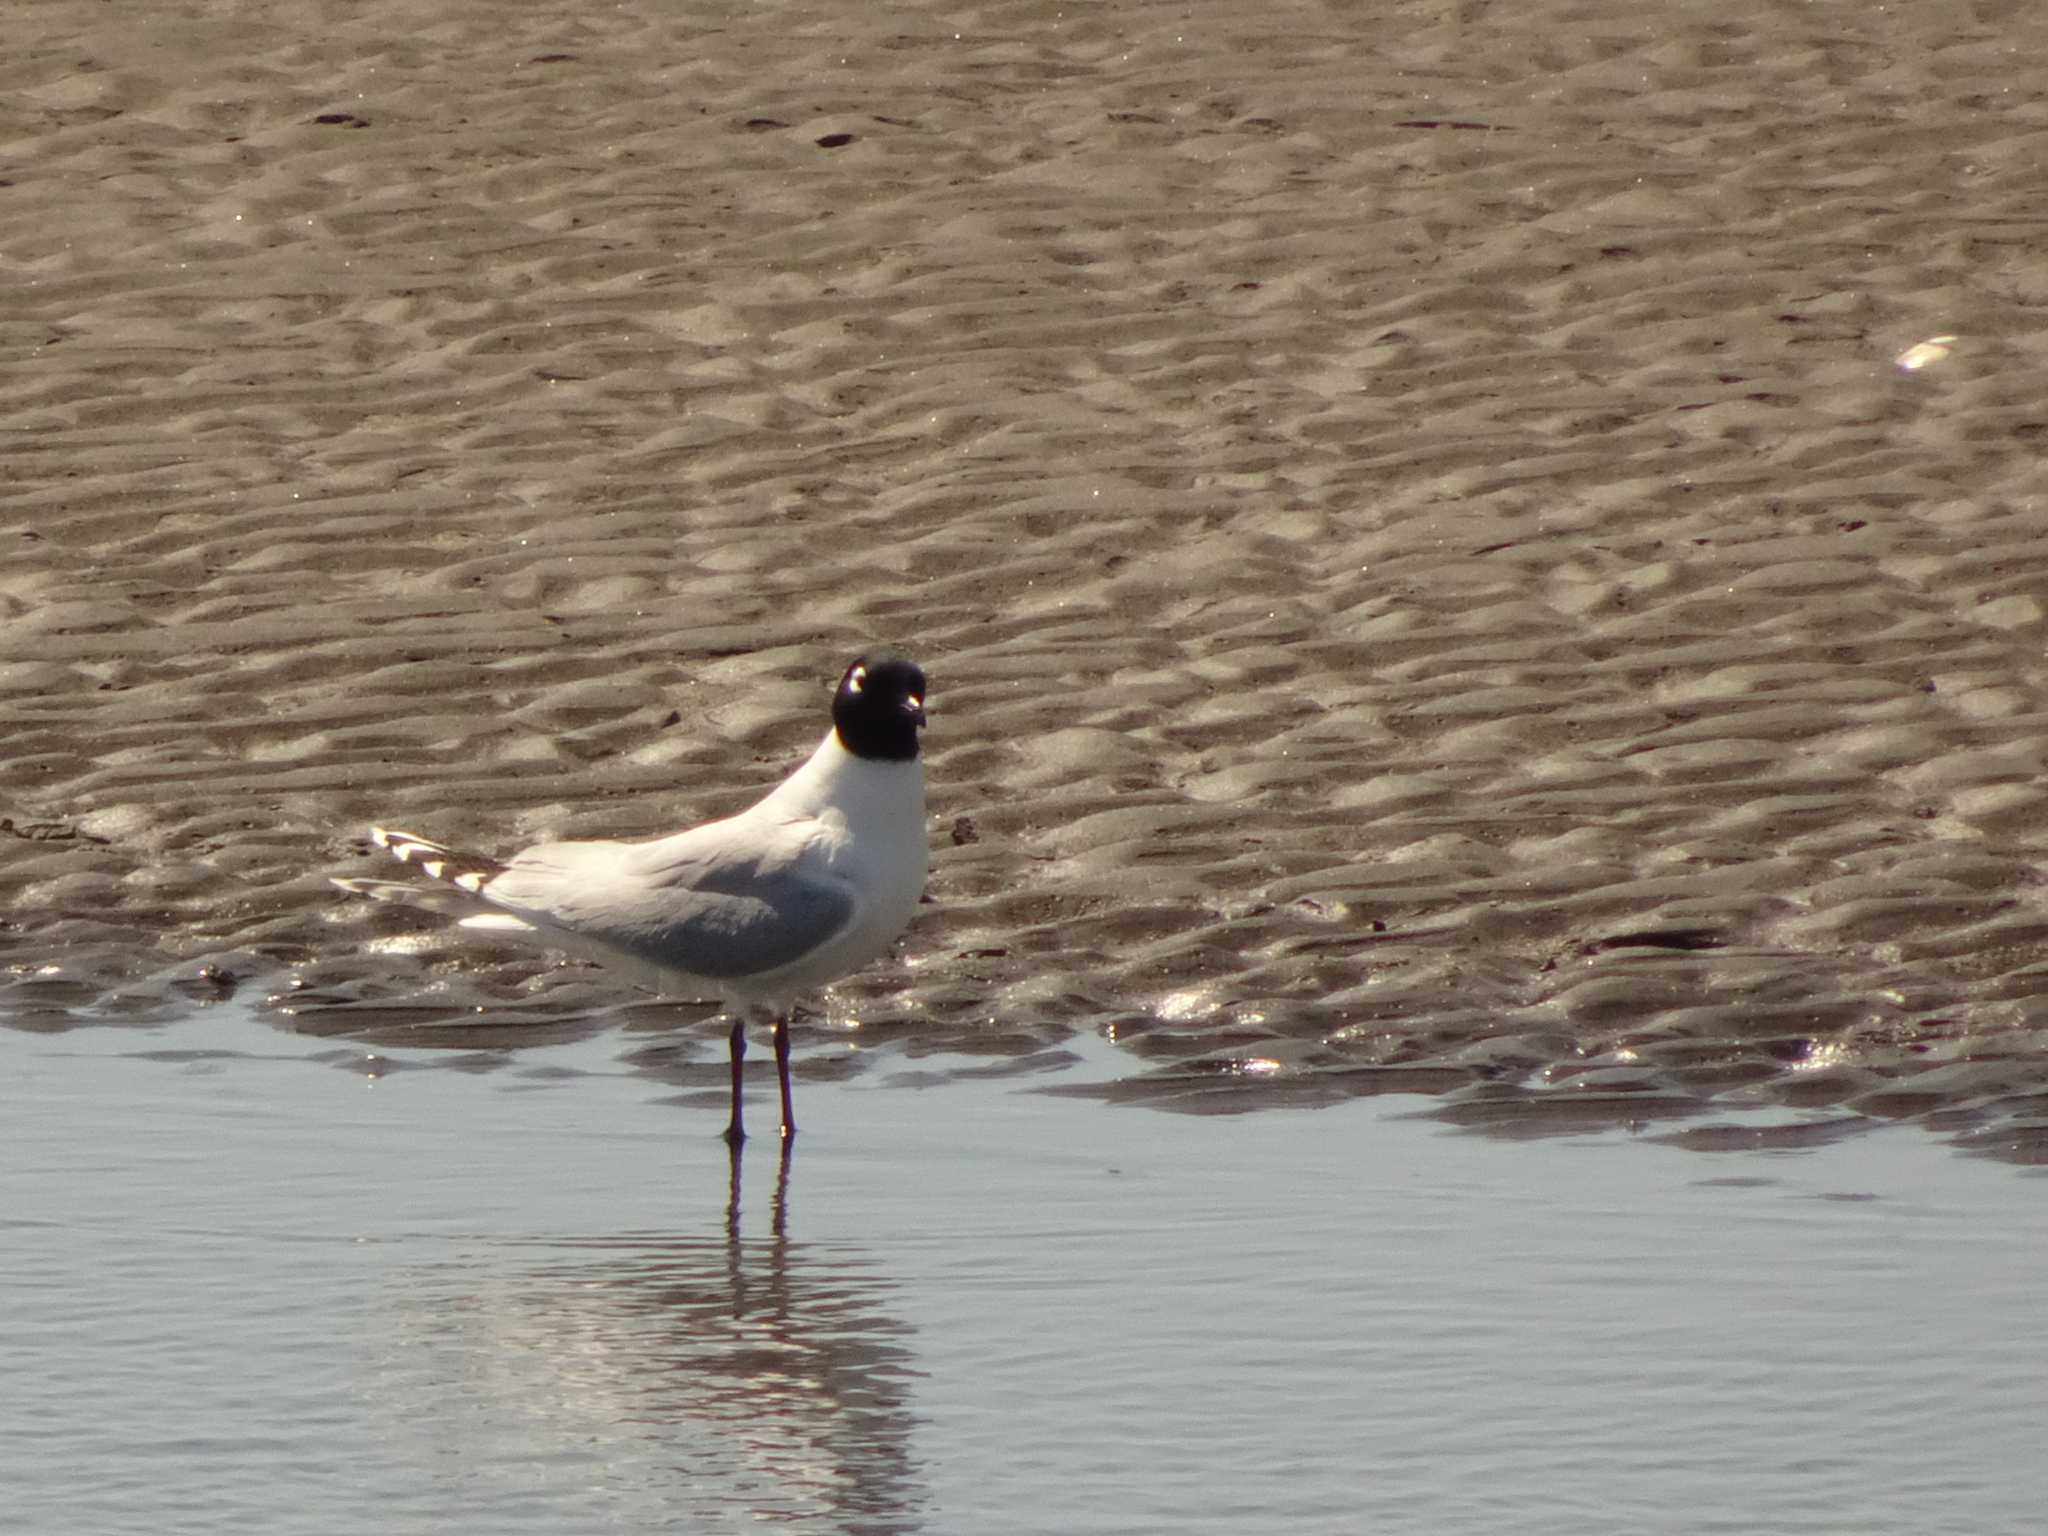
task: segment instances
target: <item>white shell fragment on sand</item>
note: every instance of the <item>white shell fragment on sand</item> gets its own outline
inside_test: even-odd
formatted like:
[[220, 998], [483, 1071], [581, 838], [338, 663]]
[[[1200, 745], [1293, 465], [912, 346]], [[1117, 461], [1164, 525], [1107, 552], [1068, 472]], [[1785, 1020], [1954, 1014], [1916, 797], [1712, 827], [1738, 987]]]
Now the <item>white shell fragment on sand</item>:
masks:
[[1904, 350], [1893, 361], [1900, 371], [1916, 372], [1945, 360], [1951, 353], [1959, 338], [1951, 333], [1928, 338]]

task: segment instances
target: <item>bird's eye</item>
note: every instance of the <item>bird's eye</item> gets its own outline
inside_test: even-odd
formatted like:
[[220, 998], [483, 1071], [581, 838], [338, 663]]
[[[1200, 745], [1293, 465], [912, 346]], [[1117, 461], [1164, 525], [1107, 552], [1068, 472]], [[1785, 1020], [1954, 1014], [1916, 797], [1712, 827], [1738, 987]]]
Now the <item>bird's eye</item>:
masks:
[[850, 671], [847, 680], [847, 688], [849, 692], [857, 694], [861, 692], [866, 679], [866, 668], [857, 666]]

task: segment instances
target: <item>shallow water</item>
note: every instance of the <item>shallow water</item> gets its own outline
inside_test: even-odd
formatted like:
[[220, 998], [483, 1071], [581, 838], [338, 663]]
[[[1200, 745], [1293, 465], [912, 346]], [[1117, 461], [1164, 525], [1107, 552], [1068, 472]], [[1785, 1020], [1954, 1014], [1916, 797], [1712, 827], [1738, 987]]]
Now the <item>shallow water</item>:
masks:
[[167, 1027], [13, 1036], [1, 1134], [1, 1461], [16, 1529], [55, 1533], [658, 1530], [1222, 1532], [2017, 1531], [2035, 1529], [2048, 1485], [2036, 1449], [2048, 1401], [2038, 1174], [1954, 1155], [1909, 1128], [1801, 1151], [1702, 1153], [1607, 1133], [1518, 1144], [1444, 1129], [1410, 1095], [1222, 1118], [1174, 1115], [1049, 1092], [1129, 1070], [1114, 1050], [1083, 1036], [1077, 1062], [1028, 1081], [933, 1071], [887, 1045], [865, 1073], [799, 1084], [806, 1128], [782, 1181], [772, 1140], [749, 1147], [736, 1211], [716, 1111], [648, 1084], [619, 1034], [519, 1052], [406, 1051], [288, 1035], [230, 1004]]

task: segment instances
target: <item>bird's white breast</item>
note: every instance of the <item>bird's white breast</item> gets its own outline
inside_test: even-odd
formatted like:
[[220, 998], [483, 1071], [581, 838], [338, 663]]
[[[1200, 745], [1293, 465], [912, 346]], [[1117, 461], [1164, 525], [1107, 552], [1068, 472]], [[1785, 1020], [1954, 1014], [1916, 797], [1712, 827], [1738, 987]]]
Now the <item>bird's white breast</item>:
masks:
[[746, 814], [804, 826], [803, 865], [845, 883], [855, 894], [856, 916], [833, 941], [770, 978], [763, 978], [762, 995], [785, 996], [838, 979], [883, 954], [908, 926], [923, 893], [929, 867], [922, 761], [877, 761], [850, 755], [829, 732], [809, 761]]

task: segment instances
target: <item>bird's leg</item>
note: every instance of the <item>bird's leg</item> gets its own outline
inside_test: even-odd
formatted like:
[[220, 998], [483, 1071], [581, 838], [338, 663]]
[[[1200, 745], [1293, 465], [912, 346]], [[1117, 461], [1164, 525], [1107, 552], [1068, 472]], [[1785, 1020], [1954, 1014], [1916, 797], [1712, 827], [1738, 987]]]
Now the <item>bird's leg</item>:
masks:
[[730, 1146], [737, 1148], [745, 1139], [742, 1116], [743, 1065], [746, 1051], [745, 1031], [748, 1014], [743, 1010], [735, 1017], [730, 1034], [731, 1111], [724, 1137]]
[[773, 1026], [773, 1042], [777, 1064], [781, 1106], [781, 1133], [785, 1146], [795, 1136], [796, 1128], [793, 1113], [789, 1062], [790, 1056], [789, 1014], [785, 1011], [776, 1015]]

